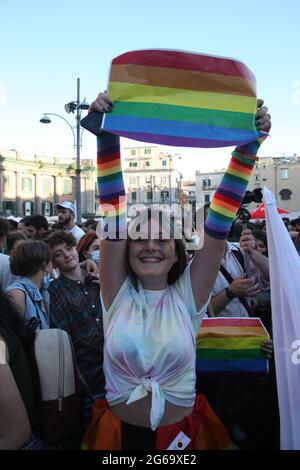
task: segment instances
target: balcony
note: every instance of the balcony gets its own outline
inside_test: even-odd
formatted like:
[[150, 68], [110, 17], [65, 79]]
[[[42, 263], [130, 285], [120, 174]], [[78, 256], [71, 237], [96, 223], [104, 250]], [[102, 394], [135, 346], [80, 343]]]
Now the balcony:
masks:
[[202, 190], [206, 190], [207, 191], [212, 190], [216, 190], [218, 186], [217, 184], [205, 185], [207, 184], [202, 184]]

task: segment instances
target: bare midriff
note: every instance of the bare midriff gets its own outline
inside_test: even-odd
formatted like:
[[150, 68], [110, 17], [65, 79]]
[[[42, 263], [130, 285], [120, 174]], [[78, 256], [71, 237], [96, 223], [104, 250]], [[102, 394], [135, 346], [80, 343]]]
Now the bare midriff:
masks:
[[[151, 427], [150, 416], [152, 395], [150, 392], [146, 397], [130, 404], [123, 403], [116, 405], [110, 406], [110, 410], [123, 421], [136, 426], [147, 427]], [[192, 414], [193, 407], [181, 407], [173, 404], [165, 400], [165, 408], [163, 417], [159, 424], [159, 427], [173, 424]]]

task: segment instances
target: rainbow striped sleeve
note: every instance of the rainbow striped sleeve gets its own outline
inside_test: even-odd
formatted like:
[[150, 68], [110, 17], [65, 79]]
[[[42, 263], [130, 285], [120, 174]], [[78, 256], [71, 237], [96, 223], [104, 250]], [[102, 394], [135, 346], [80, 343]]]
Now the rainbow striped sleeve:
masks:
[[268, 334], [265, 329], [259, 318], [226, 318], [216, 317], [203, 320], [196, 341], [197, 346], [196, 353], [196, 368], [198, 373], [205, 374], [223, 375], [230, 374], [247, 374], [263, 375], [268, 372], [268, 363], [264, 354], [261, 348], [261, 344], [269, 338]]
[[239, 208], [245, 194], [250, 176], [257, 159], [256, 154], [262, 141], [267, 137], [265, 135], [254, 141], [238, 147], [232, 153], [232, 158], [219, 186], [216, 191], [212, 200], [205, 223], [205, 231], [211, 236], [218, 239], [226, 239], [230, 230], [231, 224]]
[[256, 99], [256, 82], [255, 77], [248, 67], [241, 62], [233, 59], [182, 51], [153, 49], [127, 52], [113, 59], [111, 66], [108, 88], [108, 92], [114, 104], [112, 112], [105, 115], [103, 127], [106, 131], [132, 139], [158, 144], [187, 147], [218, 147], [240, 145], [257, 139], [262, 133], [255, 129]]
[[99, 197], [100, 209], [101, 215], [104, 219], [101, 236], [112, 240], [117, 239], [123, 239], [127, 236], [126, 213], [126, 194], [123, 179], [120, 154], [120, 137], [105, 132], [101, 132], [100, 136], [97, 137], [97, 177]]

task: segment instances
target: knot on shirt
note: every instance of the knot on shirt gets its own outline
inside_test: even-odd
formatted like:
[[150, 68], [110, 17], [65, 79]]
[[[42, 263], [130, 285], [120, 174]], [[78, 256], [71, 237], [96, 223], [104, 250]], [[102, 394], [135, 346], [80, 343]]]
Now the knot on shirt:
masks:
[[127, 399], [127, 404], [133, 403], [133, 402], [141, 399], [147, 396], [149, 392], [151, 392], [153, 387], [153, 383], [152, 379], [147, 377], [143, 377], [140, 384], [135, 387], [135, 388], [130, 395], [128, 401]]
[[151, 380], [150, 378], [144, 377], [142, 380], [142, 384], [144, 388], [145, 388], [147, 392], [151, 392], [152, 391], [152, 387]]
[[164, 393], [161, 389], [159, 384], [154, 380], [143, 376], [141, 384], [137, 385], [130, 395], [126, 403], [130, 404], [147, 396], [149, 392], [152, 392], [152, 399], [150, 415], [151, 429], [154, 430], [158, 427], [160, 421], [164, 413], [165, 401]]

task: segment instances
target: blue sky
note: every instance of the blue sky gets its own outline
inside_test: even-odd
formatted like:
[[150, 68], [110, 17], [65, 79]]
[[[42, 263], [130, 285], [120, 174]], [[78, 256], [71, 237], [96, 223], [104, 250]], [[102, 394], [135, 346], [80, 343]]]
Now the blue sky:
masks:
[[[238, 0], [216, 0], [212, 1], [190, 0], [181, 1], [163, 0], [142, 1], [132, 0], [114, 0], [110, 2], [99, 0], [52, 0], [48, 2], [37, 0], [0, 0], [0, 148], [50, 155], [69, 156], [75, 155], [72, 146], [72, 135], [66, 124], [58, 118], [53, 120], [51, 125], [43, 125], [38, 122], [43, 112], [50, 112], [60, 114], [74, 124], [73, 115], [66, 115], [63, 104], [76, 99], [76, 78], [81, 78], [81, 97], [91, 101], [98, 92], [106, 88], [108, 72], [111, 59], [126, 51], [147, 48], [170, 48], [235, 58], [244, 62], [256, 75], [258, 96], [264, 99], [272, 115], [273, 126], [270, 138], [261, 150], [260, 155], [289, 155], [300, 152], [300, 39], [299, 35], [300, 3], [296, 0], [272, 0], [245, 2]], [[228, 163], [230, 149], [190, 150], [172, 148], [175, 152], [182, 151], [187, 162], [185, 176], [191, 178], [195, 169], [204, 171], [222, 167]], [[91, 157], [95, 156], [95, 142], [93, 137], [84, 132], [82, 157]]]

